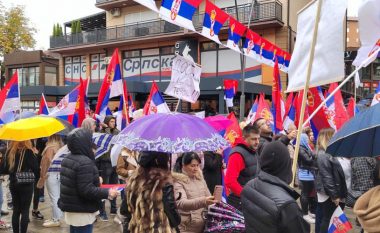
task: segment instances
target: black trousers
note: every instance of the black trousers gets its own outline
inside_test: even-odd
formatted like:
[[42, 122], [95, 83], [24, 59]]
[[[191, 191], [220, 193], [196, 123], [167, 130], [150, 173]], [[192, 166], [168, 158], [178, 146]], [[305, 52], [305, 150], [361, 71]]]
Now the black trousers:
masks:
[[316, 214], [315, 213], [317, 201], [315, 195], [315, 190], [314, 181], [300, 181], [301, 193], [301, 197], [300, 199], [302, 211], [303, 215], [307, 215], [310, 210], [310, 213]]
[[[111, 162], [105, 161], [100, 161], [100, 164], [101, 176], [103, 180], [103, 184], [118, 184], [118, 177], [116, 171], [116, 167], [112, 167]], [[111, 205], [111, 211], [115, 211], [117, 210], [116, 203], [116, 198], [110, 201]], [[100, 213], [105, 212], [105, 203], [104, 201], [100, 209]]]
[[[330, 197], [329, 199], [322, 203], [318, 203], [321, 204], [322, 218], [319, 233], [327, 233], [331, 217], [337, 207], [332, 201]], [[339, 203], [339, 205], [343, 210], [345, 205], [344, 203]]]
[[[12, 197], [13, 205], [12, 224], [13, 232], [16, 233], [26, 233], [29, 221], [29, 209], [31, 204], [33, 192], [33, 188], [34, 184], [25, 184], [19, 185], [12, 182], [10, 184], [10, 190]], [[21, 217], [21, 223], [20, 220], [20, 215]]]

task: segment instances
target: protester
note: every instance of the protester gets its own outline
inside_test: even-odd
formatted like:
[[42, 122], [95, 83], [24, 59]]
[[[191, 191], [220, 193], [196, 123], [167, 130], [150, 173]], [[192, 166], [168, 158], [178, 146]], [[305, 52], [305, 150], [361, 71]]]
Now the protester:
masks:
[[334, 158], [330, 155], [325, 152], [330, 139], [334, 135], [334, 130], [330, 128], [325, 128], [320, 131], [317, 140], [316, 148], [317, 150], [317, 159], [318, 171], [316, 179], [316, 185], [318, 201], [318, 205], [320, 205], [321, 211], [321, 222], [319, 230], [319, 233], [326, 233], [328, 229], [329, 225], [330, 219], [338, 204], [343, 210], [344, 206], [343, 199], [345, 199], [347, 195], [347, 190], [344, 173], [342, 168], [339, 162]]
[[87, 233], [91, 233], [93, 228], [93, 223], [96, 219], [96, 215], [98, 214], [102, 199], [112, 199], [116, 197], [118, 193], [116, 189], [100, 189], [100, 184], [98, 171], [95, 164], [95, 159], [92, 144], [92, 132], [86, 129], [74, 129], [67, 137], [67, 146], [71, 153], [64, 158], [61, 165], [61, 191], [58, 203], [59, 208], [65, 213], [65, 221], [70, 227], [70, 232]]
[[[101, 156], [101, 157], [97, 159], [98, 167], [104, 184], [117, 184], [118, 182], [118, 177], [116, 171], [116, 167], [113, 167], [111, 162], [110, 155], [110, 151]], [[120, 131], [116, 128], [116, 120], [114, 116], [109, 115], [105, 117], [103, 127], [102, 131], [100, 132], [113, 135], [117, 135]], [[108, 218], [107, 213], [105, 207], [105, 202], [104, 200], [100, 210], [100, 214], [99, 216], [101, 221], [108, 221]], [[110, 212], [113, 215], [117, 213], [116, 199], [110, 201], [111, 205]]]
[[311, 128], [310, 127], [306, 127], [304, 131], [308, 137], [308, 141], [310, 149], [313, 151], [315, 150], [315, 141], [314, 134]]
[[240, 198], [240, 194], [245, 184], [249, 181], [257, 176], [259, 168], [258, 159], [257, 149], [259, 144], [260, 131], [252, 125], [248, 124], [243, 130], [243, 138], [237, 138], [236, 143], [232, 150], [230, 154], [229, 161], [227, 167], [225, 179], [225, 184], [228, 190], [231, 192], [227, 199], [227, 202], [239, 210], [242, 210]]
[[248, 182], [243, 189], [241, 196], [246, 228], [246, 232], [253, 233], [275, 233], [279, 232], [294, 233], [310, 233], [310, 226], [302, 217], [302, 212], [296, 201], [299, 197], [298, 193], [293, 189], [289, 185], [292, 179], [291, 164], [289, 153], [285, 145], [279, 141], [274, 141], [265, 146], [260, 157], [260, 163], [261, 169], [258, 177]]
[[127, 217], [128, 221], [130, 218], [129, 228], [128, 228], [131, 233], [149, 232], [156, 232], [169, 233], [179, 225], [181, 220], [180, 216], [176, 208], [175, 201], [172, 177], [168, 165], [170, 154], [159, 152], [141, 152], [138, 163], [140, 165], [137, 169], [131, 176], [129, 180], [129, 184], [126, 189], [126, 203], [123, 202], [120, 212]]
[[[29, 139], [28, 141], [12, 141], [7, 151], [6, 156], [4, 171], [9, 174], [10, 184], [10, 189], [12, 197], [13, 205], [12, 224], [13, 232], [18, 233], [26, 233], [27, 231], [29, 220], [29, 211], [32, 199], [34, 184], [34, 178], [37, 177], [38, 171], [38, 164], [32, 143]], [[28, 180], [17, 178], [16, 174], [21, 173], [31, 177]], [[21, 221], [19, 220], [21, 215]]]
[[123, 148], [118, 158], [117, 162], [116, 171], [120, 178], [121, 178], [125, 181], [131, 176], [132, 172], [136, 169], [138, 165], [137, 161], [138, 153], [130, 150], [126, 148]]
[[81, 128], [87, 129], [93, 132], [93, 134], [96, 130], [96, 121], [92, 118], [86, 118], [82, 121]]
[[173, 173], [174, 181], [174, 189], [176, 196], [176, 202], [178, 210], [181, 216], [181, 223], [179, 226], [180, 233], [199, 233], [203, 232], [205, 225], [205, 221], [203, 218], [203, 214], [206, 210], [207, 206], [214, 204], [218, 202], [210, 193], [201, 172], [200, 168], [201, 160], [197, 154], [192, 152], [188, 152], [177, 158], [176, 171], [181, 172], [181, 173]]
[[[295, 136], [294, 138], [296, 138], [297, 131], [297, 127], [293, 124], [290, 124], [288, 127], [288, 129], [286, 131], [287, 136], [289, 137], [293, 137], [294, 134]], [[294, 140], [292, 139], [288, 146], [287, 146], [290, 156], [290, 157], [292, 161], [294, 157], [295, 147], [292, 142]]]
[[38, 220], [42, 220], [45, 218], [44, 217], [40, 211], [38, 210], [39, 206], [39, 202], [44, 202], [44, 191], [43, 187], [39, 188], [37, 187], [37, 183], [40, 177], [40, 169], [42, 157], [42, 152], [45, 148], [47, 140], [46, 138], [39, 138], [36, 140], [32, 140], [32, 144], [36, 146], [32, 147], [37, 158], [38, 164], [38, 170], [39, 168], [38, 175], [34, 178], [36, 179], [35, 181], [33, 193], [33, 202], [32, 214], [33, 218], [37, 219]]
[[253, 126], [259, 130], [260, 132], [260, 137], [259, 144], [257, 149], [258, 155], [261, 155], [261, 152], [265, 146], [265, 145], [273, 140], [273, 133], [272, 128], [269, 121], [263, 118], [259, 118], [254, 121]]
[[300, 142], [300, 146], [298, 158], [298, 178], [300, 182], [301, 194], [301, 198], [300, 200], [302, 209], [303, 217], [305, 220], [311, 224], [315, 224], [315, 211], [317, 203], [316, 200], [316, 193], [314, 183], [314, 174], [317, 169], [316, 166], [315, 156], [313, 154], [309, 145], [309, 139], [307, 134], [301, 134]]
[[42, 153], [42, 157], [40, 171], [40, 177], [37, 183], [37, 188], [42, 189], [46, 181], [46, 187], [48, 191], [48, 194], [50, 198], [52, 211], [52, 218], [44, 222], [43, 225], [45, 227], [56, 227], [60, 226], [60, 219], [62, 216], [61, 210], [58, 207], [59, 189], [60, 182], [59, 173], [52, 174], [48, 172], [52, 161], [57, 151], [64, 145], [60, 136], [55, 134], [49, 137], [45, 148]]
[[221, 153], [211, 151], [203, 152], [204, 156], [204, 163], [203, 174], [207, 185], [210, 192], [213, 192], [216, 185], [222, 185], [222, 179], [223, 159]]
[[[7, 229], [11, 226], [7, 222], [1, 219], [2, 214], [7, 215], [8, 213], [9, 212], [4, 212], [1, 208], [3, 204], [4, 201], [3, 196], [3, 186], [4, 176], [0, 176], [0, 214], [0, 229]], [[5, 141], [0, 140], [0, 164], [4, 164], [4, 161], [7, 148]]]

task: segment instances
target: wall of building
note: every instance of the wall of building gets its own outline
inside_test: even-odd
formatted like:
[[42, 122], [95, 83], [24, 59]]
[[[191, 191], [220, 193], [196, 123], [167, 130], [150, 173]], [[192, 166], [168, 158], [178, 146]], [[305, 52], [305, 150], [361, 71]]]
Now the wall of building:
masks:
[[[297, 24], [298, 12], [302, 9], [309, 3], [313, 0], [281, 0], [281, 1], [283, 4], [283, 18], [285, 25], [286, 25], [288, 21], [287, 17], [289, 17], [289, 26], [292, 28], [290, 29], [296, 32], [297, 30]], [[289, 9], [289, 16], [288, 16], [286, 12], [287, 12], [288, 4], [290, 4]], [[285, 14], [284, 12], [285, 10]]]
[[347, 50], [350, 51], [356, 50], [360, 47], [360, 43], [359, 32], [358, 23], [357, 19], [348, 19], [347, 22]]

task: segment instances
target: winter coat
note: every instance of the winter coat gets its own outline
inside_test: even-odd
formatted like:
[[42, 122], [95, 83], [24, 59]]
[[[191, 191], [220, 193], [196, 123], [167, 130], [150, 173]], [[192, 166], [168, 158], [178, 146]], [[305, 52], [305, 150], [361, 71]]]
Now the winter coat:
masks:
[[207, 185], [202, 176], [202, 172], [199, 170], [198, 174], [195, 177], [191, 178], [187, 175], [183, 173], [173, 173], [174, 183], [174, 188], [176, 200], [177, 207], [179, 212], [181, 216], [181, 223], [179, 227], [181, 233], [199, 233], [203, 232], [205, 225], [205, 221], [202, 216], [202, 212], [206, 211], [207, 204], [206, 202], [206, 198], [211, 195], [208, 189]]
[[353, 210], [365, 232], [372, 233], [380, 233], [380, 186], [376, 186], [365, 193], [357, 200]]
[[247, 233], [310, 233], [310, 226], [303, 218], [301, 210], [295, 200], [299, 198], [299, 194], [278, 177], [271, 175], [261, 170], [257, 178], [248, 182], [242, 191], [241, 198]]
[[311, 151], [302, 146], [300, 146], [298, 160], [298, 164], [299, 168], [313, 172], [314, 172], [317, 170], [315, 157]]
[[318, 193], [324, 194], [328, 196], [333, 199], [339, 198], [341, 199], [347, 197], [347, 189], [344, 172], [340, 164], [337, 159], [328, 154], [324, 151], [321, 150], [317, 152], [317, 160], [318, 170], [316, 180], [316, 189]]
[[203, 175], [210, 192], [213, 192], [216, 185], [221, 185], [222, 183], [222, 172], [223, 160], [222, 156], [216, 153], [212, 152], [204, 152], [204, 162]]
[[64, 158], [62, 162], [60, 176], [61, 176], [60, 197], [58, 201], [58, 205], [61, 210], [65, 212], [88, 213], [93, 213], [99, 210], [101, 203], [101, 199], [108, 199], [108, 189], [102, 189], [98, 187], [100, 186], [99, 179], [99, 175], [98, 170], [95, 164], [94, 154], [92, 150], [92, 134], [90, 131], [83, 129], [76, 129], [70, 133], [67, 138], [67, 146], [71, 153]]

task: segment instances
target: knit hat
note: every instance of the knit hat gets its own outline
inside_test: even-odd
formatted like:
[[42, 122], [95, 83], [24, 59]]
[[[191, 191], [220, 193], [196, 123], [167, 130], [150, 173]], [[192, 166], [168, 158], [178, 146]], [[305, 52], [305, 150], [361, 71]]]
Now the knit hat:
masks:
[[372, 233], [380, 233], [380, 186], [376, 186], [365, 193], [356, 201], [354, 208], [354, 213], [356, 214], [359, 221], [365, 232]]
[[291, 161], [288, 149], [281, 141], [275, 141], [267, 144], [262, 151], [260, 157], [260, 162], [261, 170], [267, 173], [279, 178], [288, 184], [290, 184], [291, 180], [292, 180]]

